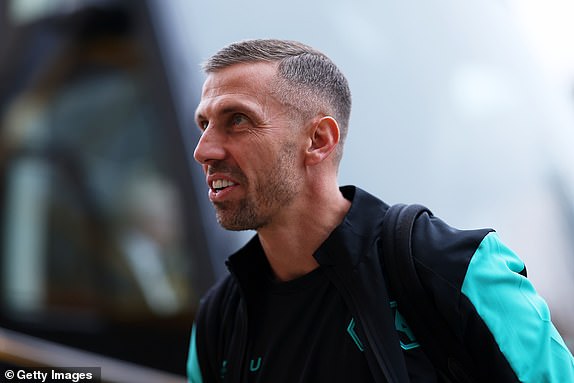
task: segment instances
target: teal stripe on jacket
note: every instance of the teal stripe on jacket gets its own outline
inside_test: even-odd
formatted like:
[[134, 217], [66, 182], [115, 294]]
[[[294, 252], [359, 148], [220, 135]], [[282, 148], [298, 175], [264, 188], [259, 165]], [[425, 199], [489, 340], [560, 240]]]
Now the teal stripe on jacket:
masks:
[[192, 329], [187, 365], [187, 369], [188, 381], [191, 383], [203, 383], [201, 372], [198, 359], [196, 345], [196, 329], [195, 324]]
[[518, 273], [524, 269], [524, 264], [513, 252], [500, 241], [498, 235], [494, 232], [488, 234], [483, 240], [472, 258], [463, 284], [462, 291], [472, 303], [493, 335], [501, 351], [505, 356], [521, 382], [574, 382], [574, 359], [551, 321], [549, 309], [545, 301], [538, 295], [530, 281]]

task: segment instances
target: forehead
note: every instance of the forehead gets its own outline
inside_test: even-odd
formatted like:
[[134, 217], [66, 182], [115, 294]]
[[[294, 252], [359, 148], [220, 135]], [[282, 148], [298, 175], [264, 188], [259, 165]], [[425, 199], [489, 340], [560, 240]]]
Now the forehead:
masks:
[[219, 100], [234, 98], [247, 101], [268, 98], [270, 95], [271, 86], [276, 74], [276, 67], [275, 63], [259, 62], [254, 63], [243, 63], [234, 65], [208, 74], [202, 90], [201, 101], [198, 107], [199, 112]]
[[277, 72], [277, 67], [276, 63], [264, 62], [253, 62], [251, 63], [240, 63], [209, 73], [204, 84], [202, 95], [209, 95], [210, 92], [216, 91], [221, 88], [246, 88], [255, 87], [264, 88], [274, 79]]

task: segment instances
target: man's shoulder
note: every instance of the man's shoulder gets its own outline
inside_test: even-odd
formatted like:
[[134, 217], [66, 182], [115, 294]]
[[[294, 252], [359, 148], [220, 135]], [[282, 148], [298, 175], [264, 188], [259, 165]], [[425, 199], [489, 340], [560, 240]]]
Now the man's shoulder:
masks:
[[485, 237], [494, 230], [489, 228], [469, 229], [462, 229], [451, 226], [441, 219], [431, 214], [424, 213], [417, 218], [413, 227], [411, 243], [413, 255], [418, 266], [429, 273], [436, 274], [457, 284], [462, 284], [468, 265]]
[[424, 213], [417, 217], [412, 231], [413, 245], [427, 248], [427, 252], [435, 252], [454, 251], [462, 249], [476, 249], [487, 234], [494, 230], [489, 228], [467, 229], [458, 228], [449, 224], [442, 219], [431, 213]]

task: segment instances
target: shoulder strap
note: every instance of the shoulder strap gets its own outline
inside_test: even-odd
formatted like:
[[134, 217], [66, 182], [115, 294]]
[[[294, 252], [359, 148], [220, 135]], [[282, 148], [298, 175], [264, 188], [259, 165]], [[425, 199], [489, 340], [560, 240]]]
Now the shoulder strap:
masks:
[[397, 308], [404, 317], [427, 356], [446, 382], [473, 382], [474, 371], [475, 367], [463, 345], [455, 336], [433, 302], [432, 296], [427, 292], [422, 284], [418, 274], [412, 252], [412, 243], [411, 239], [415, 221], [421, 214], [428, 214], [432, 216], [432, 212], [424, 206], [415, 204], [411, 205], [398, 204], [390, 207], [384, 217], [382, 231], [382, 254], [391, 296], [397, 301]]

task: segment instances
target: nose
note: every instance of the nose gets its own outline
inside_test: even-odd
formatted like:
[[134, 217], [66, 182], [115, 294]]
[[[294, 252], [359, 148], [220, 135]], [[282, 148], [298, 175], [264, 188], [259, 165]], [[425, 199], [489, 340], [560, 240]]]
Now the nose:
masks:
[[214, 161], [225, 159], [224, 137], [221, 136], [214, 127], [209, 127], [204, 130], [196, 146], [194, 153], [195, 160], [201, 164], [207, 164]]

